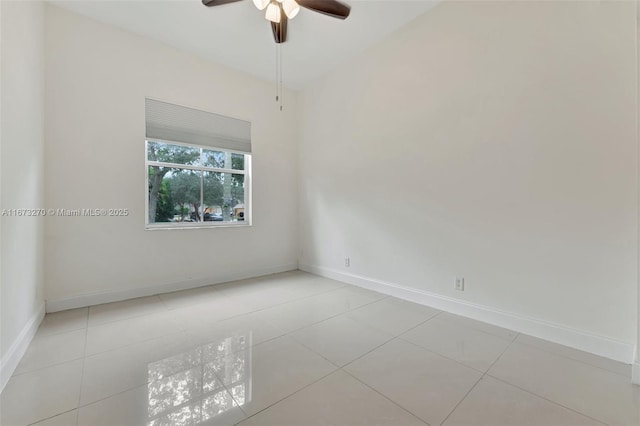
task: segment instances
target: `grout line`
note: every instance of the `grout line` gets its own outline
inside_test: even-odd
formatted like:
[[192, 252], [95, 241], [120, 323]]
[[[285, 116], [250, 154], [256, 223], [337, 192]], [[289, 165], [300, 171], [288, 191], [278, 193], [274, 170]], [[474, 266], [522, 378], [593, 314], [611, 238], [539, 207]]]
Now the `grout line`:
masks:
[[[77, 409], [79, 409], [105, 400], [117, 395], [119, 395], [125, 392], [131, 391], [143, 386], [146, 386], [150, 383], [148, 379], [146, 382], [136, 384], [106, 396], [84, 404], [79, 403]], [[128, 347], [133, 346], [139, 343], [147, 343], [154, 340], [158, 340], [166, 337], [170, 335], [166, 335], [162, 336], [125, 346]], [[125, 348], [125, 347], [121, 347], [115, 349], [99, 353], [100, 354], [93, 354], [85, 357], [85, 361], [87, 358]], [[197, 346], [202, 346], [200, 345], [190, 345], [191, 342], [188, 341], [188, 337], [185, 336], [185, 344], [187, 344], [190, 349]], [[171, 334], [174, 335], [178, 335], [179, 334], [184, 335], [184, 331], [180, 331]], [[84, 379], [84, 372], [83, 370], [83, 375], [82, 379]], [[84, 370], [84, 364], [82, 369]]]
[[[298, 393], [315, 384], [331, 375], [340, 370], [341, 369], [337, 368], [336, 369], [326, 374], [314, 381], [308, 384], [288, 395], [284, 397], [251, 415], [252, 416], [247, 416], [247, 419], [254, 417], [264, 411], [289, 398]], [[245, 414], [246, 416], [246, 411], [242, 410]]]
[[473, 370], [478, 373], [482, 374], [486, 373], [483, 370], [473, 366], [464, 363], [447, 355], [442, 354], [433, 350], [422, 346], [414, 342], [408, 340], [401, 336], [397, 336], [398, 339], [417, 348], [428, 352], [433, 355], [437, 356], [456, 363], [465, 368]]
[[[243, 315], [247, 313], [254, 313], [263, 311], [274, 308], [283, 306], [294, 302], [298, 302], [303, 300], [318, 296], [335, 291], [342, 289], [349, 285], [347, 284], [340, 287], [327, 290], [324, 290], [320, 292], [307, 295], [284, 301], [284, 302], [271, 305], [254, 309], [254, 310], [241, 314], [235, 315], [238, 316]], [[227, 295], [225, 292], [224, 296], [231, 299], [233, 295]], [[224, 294], [224, 290], [220, 290], [223, 292]]]
[[448, 419], [466, 399], [469, 395], [476, 387], [485, 377], [490, 369], [494, 366], [502, 356], [511, 346], [515, 340], [510, 341], [509, 343], [501, 353], [496, 358], [483, 373], [481, 377], [474, 384], [464, 396], [445, 418], [440, 425], [442, 426]]
[[54, 336], [67, 333], [76, 332], [82, 330], [84, 330], [88, 327], [81, 326], [83, 327], [79, 327], [72, 329], [61, 331], [51, 333], [41, 334], [40, 334], [35, 337], [43, 338], [51, 336]]
[[[293, 334], [303, 329], [299, 329], [286, 335], [299, 344], [313, 352], [329, 362], [333, 365], [340, 369], [350, 364], [356, 360], [381, 347], [396, 338], [393, 334], [381, 331], [358, 323], [358, 324], [368, 328], [379, 333], [383, 333], [391, 337], [360, 356], [356, 358], [341, 366], [332, 361], [327, 358], [322, 354], [309, 346], [295, 337]], [[340, 314], [335, 316], [319, 322], [313, 325], [316, 325], [342, 314]]]
[[[245, 410], [243, 410], [241, 405], [239, 405], [234, 397], [234, 401], [245, 415], [247, 419], [251, 418], [283, 401], [309, 387], [340, 370], [340, 367], [338, 367], [334, 364], [327, 360], [335, 369], [315, 380], [314, 380], [301, 388], [287, 395], [263, 408], [251, 415], [248, 415]], [[229, 394], [233, 397], [227, 386], [219, 377], [214, 370], [214, 374], [223, 385]]]
[[[471, 329], [478, 332], [481, 332], [488, 335], [512, 342], [516, 340], [516, 339], [521, 333], [515, 331], [510, 329], [498, 326], [481, 321], [444, 311], [441, 311], [441, 314], [446, 314], [450, 316], [456, 317], [461, 319], [446, 320], [446, 318], [442, 319], [444, 321], [453, 326]], [[478, 323], [482, 324], [508, 332], [516, 334], [513, 338], [506, 337], [497, 333], [492, 332], [477, 326], [473, 323]]]
[[185, 333], [185, 330], [181, 330], [175, 331], [157, 336], [136, 341], [125, 345], [112, 348], [94, 353], [89, 354], [85, 354], [84, 358], [94, 357], [99, 355], [103, 355], [108, 353], [117, 351], [132, 347], [138, 345], [151, 342], [160, 339]]
[[341, 369], [341, 366], [330, 360], [323, 355], [308, 346], [294, 337], [290, 335], [286, 335], [289, 339], [293, 340], [294, 343], [298, 344], [304, 348], [310, 351], [315, 355], [319, 356], [320, 357], [329, 363], [337, 369]]
[[558, 406], [562, 407], [579, 415], [586, 417], [599, 423], [606, 424], [600, 420], [571, 408], [563, 405], [557, 402], [523, 388], [514, 384], [508, 382], [488, 373], [491, 369], [502, 357], [514, 343], [523, 344], [519, 342], [516, 342], [517, 337], [521, 335], [521, 333], [517, 333], [516, 338], [512, 340], [509, 344], [491, 364], [476, 383], [449, 414], [441, 424], [442, 426], [450, 416], [467, 397], [471, 392], [486, 376], [511, 386], [518, 388], [522, 391]]
[[182, 328], [178, 328], [180, 329], [176, 330], [151, 337], [146, 337], [140, 340], [137, 340], [123, 345], [102, 350], [93, 353], [87, 354], [85, 348], [85, 358], [94, 356], [121, 349], [130, 347], [139, 344], [144, 343], [161, 338], [162, 338], [176, 334], [185, 332], [186, 330]]
[[383, 343], [370, 350], [354, 359], [340, 367], [341, 368], [343, 369], [348, 366], [359, 360], [372, 352], [389, 343], [393, 341], [394, 340], [398, 339], [398, 336], [393, 336], [393, 337], [389, 339]]
[[125, 390], [121, 390], [104, 397], [95, 400], [90, 402], [83, 405], [80, 405], [76, 408], [79, 412], [81, 408], [83, 408], [99, 403], [103, 401], [122, 394], [136, 389], [148, 385], [148, 383], [144, 383], [146, 384], [140, 384], [129, 388]]
[[399, 334], [398, 335], [397, 337], [400, 337], [411, 331], [420, 326], [432, 320], [438, 316], [438, 315], [443, 312], [440, 312], [436, 314], [419, 323], [414, 326], [413, 326]]
[[[387, 297], [382, 297], [384, 298], [377, 299], [354, 308], [348, 309], [315, 322], [313, 322], [292, 330], [284, 330], [279, 326], [277, 324], [273, 323], [267, 319], [265, 321], [275, 328], [278, 329], [287, 335], [292, 334], [301, 330], [321, 323], [326, 321], [354, 311], [358, 310], [367, 306], [379, 302]], [[270, 309], [272, 308], [270, 307], [248, 313], [255, 313]], [[366, 326], [376, 331], [383, 332], [383, 331], [373, 327]], [[238, 317], [245, 314], [240, 314], [233, 317], [232, 318]], [[275, 307], [282, 306], [283, 304], [272, 306]], [[362, 324], [358, 321], [354, 320], [360, 324]], [[324, 294], [325, 293], [321, 293], [317, 295]]]
[[[517, 337], [513, 342], [515, 343], [539, 350], [543, 352], [567, 359], [587, 365], [591, 367], [596, 368], [607, 371], [607, 372], [621, 376], [628, 380], [629, 375], [620, 373], [611, 369], [588, 362], [566, 355], [556, 352], [550, 349], [543, 348], [533, 344], [520, 341], [516, 341]], [[608, 361], [621, 364], [626, 366], [630, 364], [625, 364], [618, 361], [612, 360], [593, 354], [559, 344], [541, 339], [538, 340], [560, 346], [565, 347], [569, 349], [584, 353], [591, 356], [602, 358]], [[527, 335], [519, 332], [518, 336], [523, 335], [523, 336], [532, 337], [538, 339], [533, 336]]]
[[41, 371], [50, 368], [59, 366], [80, 360], [84, 358], [85, 357], [84, 355], [80, 355], [71, 359], [55, 363], [56, 364], [47, 365], [36, 368], [26, 371], [25, 371], [15, 374], [12, 375], [11, 378], [15, 377], [19, 377], [24, 375], [33, 373]]
[[[149, 312], [145, 312], [124, 317], [109, 320], [95, 324], [89, 325], [87, 320], [87, 328], [94, 328], [123, 321], [150, 316], [151, 315], [156, 315], [161, 314], [167, 312], [171, 312], [171, 310], [165, 308], [165, 304], [160, 303], [159, 304], [163, 309], [154, 310]], [[110, 302], [113, 303], [121, 303], [119, 302]], [[98, 304], [94, 306], [99, 306]], [[89, 308], [94, 307], [90, 306]]]
[[90, 313], [88, 309], [87, 314], [87, 326], [85, 329], [85, 337], [83, 353], [84, 355], [82, 362], [82, 366], [80, 384], [78, 396], [77, 410], [76, 419], [76, 426], [78, 425], [79, 417], [79, 410], [83, 387], [85, 370], [86, 360], [86, 353], [88, 338], [88, 325]]
[[493, 367], [511, 347], [515, 344], [523, 344], [515, 341], [523, 333], [517, 333], [516, 337], [502, 353], [498, 357], [486, 371], [482, 378], [486, 376], [492, 378], [508, 385], [513, 386], [529, 394], [540, 398], [546, 401], [551, 403], [562, 407], [573, 412], [591, 419], [601, 423], [606, 424], [605, 423], [586, 414], [565, 406], [559, 403], [530, 391], [514, 384], [508, 382], [493, 375], [489, 373]]
[[[77, 410], [77, 408], [73, 408], [53, 415], [45, 418], [40, 419], [32, 423], [29, 423], [27, 426], [37, 425], [39, 423], [56, 417], [73, 411], [76, 410]], [[76, 413], [76, 426], [77, 424], [77, 417], [78, 417]]]
[[552, 404], [566, 409], [572, 412], [595, 421], [603, 425], [608, 425], [608, 423], [572, 408], [564, 405], [556, 401], [552, 400], [547, 397], [543, 396], [521, 387], [520, 386], [493, 375], [487, 373], [486, 376], [509, 386], [512, 386], [524, 392], [533, 396], [541, 399]]
[[[87, 319], [83, 320], [85, 324], [84, 326], [78, 326], [77, 328], [73, 328], [66, 330], [56, 331], [52, 332], [48, 332], [44, 334], [41, 334], [40, 330], [44, 323], [47, 317], [53, 315], [57, 314], [61, 312], [67, 312], [65, 311], [58, 312], [50, 313], [45, 313], [45, 317], [39, 327], [37, 335], [40, 337], [45, 337], [76, 331], [87, 328]], [[86, 310], [87, 314], [87, 318], [88, 318], [89, 307], [83, 307], [77, 308], [71, 310]]]
[[482, 375], [465, 394], [463, 397], [442, 421], [439, 426], [443, 426], [448, 419], [457, 409], [463, 402], [468, 396], [484, 378], [484, 375]]
[[407, 413], [414, 417], [419, 421], [427, 425], [428, 426], [432, 425], [407, 409], [400, 405], [395, 401], [379, 391], [367, 383], [361, 380], [357, 377], [348, 371], [341, 368], [340, 370], [354, 379], [365, 386], [373, 391], [387, 400]]

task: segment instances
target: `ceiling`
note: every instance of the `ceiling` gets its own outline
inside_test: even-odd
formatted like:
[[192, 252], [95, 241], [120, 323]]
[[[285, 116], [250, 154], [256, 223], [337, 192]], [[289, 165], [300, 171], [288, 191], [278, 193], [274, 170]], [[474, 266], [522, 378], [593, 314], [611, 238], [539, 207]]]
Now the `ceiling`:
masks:
[[[53, 4], [72, 11], [164, 43], [207, 59], [270, 81], [275, 80], [275, 45], [269, 23], [264, 17], [264, 12], [256, 9], [251, 0], [210, 8], [203, 6], [200, 0], [130, 0], [126, 1], [108, 0], [49, 0]], [[283, 81], [285, 86], [295, 89], [300, 89], [354, 55], [362, 51], [436, 5], [441, 0], [342, 0], [351, 6], [350, 18], [343, 21], [304, 9], [289, 23], [288, 41], [282, 45]]]

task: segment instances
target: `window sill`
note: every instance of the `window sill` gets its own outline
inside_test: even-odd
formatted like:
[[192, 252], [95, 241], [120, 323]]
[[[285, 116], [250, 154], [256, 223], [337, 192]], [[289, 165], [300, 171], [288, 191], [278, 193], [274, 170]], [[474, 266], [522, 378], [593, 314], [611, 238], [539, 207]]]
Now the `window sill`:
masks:
[[252, 226], [251, 222], [230, 222], [218, 224], [209, 224], [197, 223], [186, 225], [185, 224], [177, 226], [171, 223], [163, 224], [149, 225], [145, 225], [145, 230], [148, 231], [178, 230], [204, 229], [227, 228], [231, 228], [250, 227]]

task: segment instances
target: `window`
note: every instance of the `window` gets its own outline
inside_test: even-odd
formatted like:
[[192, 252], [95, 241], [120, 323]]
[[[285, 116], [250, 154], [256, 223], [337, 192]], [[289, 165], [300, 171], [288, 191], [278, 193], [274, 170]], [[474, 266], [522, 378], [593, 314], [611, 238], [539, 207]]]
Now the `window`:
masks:
[[229, 226], [251, 225], [250, 195], [251, 147], [249, 139], [251, 124], [240, 120], [162, 102], [146, 99], [146, 123], [147, 225], [147, 229]]

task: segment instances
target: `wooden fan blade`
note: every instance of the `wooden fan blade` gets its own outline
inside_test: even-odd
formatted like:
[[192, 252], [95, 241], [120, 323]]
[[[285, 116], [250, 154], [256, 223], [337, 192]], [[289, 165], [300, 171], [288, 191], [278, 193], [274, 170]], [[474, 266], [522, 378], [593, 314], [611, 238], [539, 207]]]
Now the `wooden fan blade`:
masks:
[[210, 7], [223, 5], [226, 4], [237, 2], [243, 0], [202, 0], [203, 5]]
[[281, 15], [281, 19], [280, 23], [271, 22], [271, 26], [274, 37], [274, 39], [277, 44], [284, 43], [287, 39], [288, 18], [282, 11]]
[[350, 13], [350, 6], [342, 3], [336, 0], [296, 0], [299, 6], [324, 14], [339, 19], [346, 19]]

